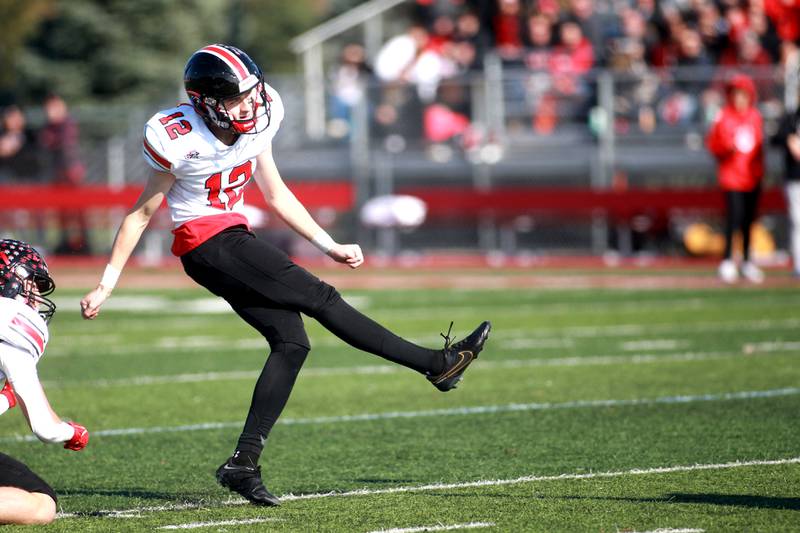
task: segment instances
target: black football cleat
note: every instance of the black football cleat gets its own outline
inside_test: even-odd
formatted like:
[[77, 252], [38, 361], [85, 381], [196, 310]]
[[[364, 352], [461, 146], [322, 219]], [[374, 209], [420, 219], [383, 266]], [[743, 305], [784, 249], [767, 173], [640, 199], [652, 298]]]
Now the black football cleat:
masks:
[[455, 388], [461, 380], [466, 369], [478, 356], [481, 351], [491, 329], [491, 323], [485, 320], [469, 336], [454, 344], [450, 345], [449, 329], [447, 335], [442, 335], [445, 339], [444, 357], [445, 361], [444, 370], [439, 375], [426, 377], [440, 391], [445, 392]]
[[262, 482], [260, 466], [244, 466], [233, 464], [230, 458], [216, 470], [216, 478], [220, 485], [232, 491], [237, 493], [255, 505], [272, 506], [280, 506], [280, 500], [269, 492]]

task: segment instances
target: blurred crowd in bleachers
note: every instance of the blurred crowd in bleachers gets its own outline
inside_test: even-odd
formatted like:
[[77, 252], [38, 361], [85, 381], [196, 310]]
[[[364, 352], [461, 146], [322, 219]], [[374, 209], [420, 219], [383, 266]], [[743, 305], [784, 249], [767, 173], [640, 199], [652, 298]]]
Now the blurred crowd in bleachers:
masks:
[[[86, 169], [80, 154], [80, 138], [78, 122], [70, 115], [67, 103], [60, 95], [53, 93], [46, 96], [41, 105], [43, 116], [40, 124], [36, 128], [31, 125], [25, 112], [17, 105], [9, 105], [0, 111], [0, 184], [28, 185], [45, 183], [63, 187], [79, 187], [84, 181]], [[83, 253], [88, 251], [87, 223], [83, 212], [63, 211], [58, 213], [58, 225], [61, 230], [61, 236], [55, 250], [60, 253]], [[43, 232], [44, 221], [43, 216], [35, 216], [33, 222], [39, 233]]]
[[499, 58], [504, 74], [502, 99], [511, 116], [524, 117], [516, 124], [538, 135], [548, 135], [564, 125], [591, 125], [591, 111], [597, 104], [596, 72], [602, 69], [614, 75], [614, 125], [618, 133], [650, 134], [663, 127], [694, 123], [707, 124], [709, 111], [722, 104], [724, 79], [730, 70], [748, 73], [756, 81], [759, 99], [767, 117], [780, 114], [783, 97], [780, 68], [797, 57], [800, 40], [800, 0], [415, 0], [406, 31], [389, 39], [371, 61], [358, 43], [345, 47], [331, 79], [333, 125], [343, 125], [354, 105], [364, 96], [363, 83], [378, 82], [377, 94], [370, 95], [370, 114], [375, 132], [436, 142], [456, 139], [468, 145], [485, 132], [474, 131], [470, 75], [484, 72], [487, 53]]

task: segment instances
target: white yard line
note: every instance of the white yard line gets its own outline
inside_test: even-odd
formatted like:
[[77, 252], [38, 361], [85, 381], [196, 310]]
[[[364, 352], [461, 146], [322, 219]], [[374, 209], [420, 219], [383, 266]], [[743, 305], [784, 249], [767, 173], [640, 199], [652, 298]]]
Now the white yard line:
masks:
[[[504, 329], [495, 328], [491, 336], [493, 342], [504, 341], [508, 343], [506, 349], [555, 348], [573, 346], [578, 339], [605, 337], [642, 337], [655, 335], [676, 334], [684, 341], [686, 333], [699, 333], [737, 331], [763, 331], [800, 327], [800, 319], [778, 319], [770, 320], [711, 322], [698, 322], [690, 324], [663, 323], [659, 324], [622, 324], [599, 326], [585, 326]], [[79, 350], [67, 335], [57, 337], [48, 348], [47, 357], [105, 357], [117, 355], [152, 354], [162, 352], [195, 354], [198, 350], [227, 352], [232, 349], [245, 350], [249, 349], [267, 351], [266, 341], [258, 337], [235, 340], [222, 336], [204, 338], [202, 343], [192, 342], [191, 337], [175, 336], [149, 337], [143, 334], [141, 338], [148, 340], [134, 345], [119, 345], [113, 338], [109, 341], [102, 335], [95, 337], [91, 344], [92, 350]], [[311, 336], [312, 348], [343, 346], [342, 342], [331, 335]], [[413, 336], [408, 339], [420, 344], [437, 345], [442, 339], [436, 334], [421, 336]], [[86, 335], [79, 335], [80, 341], [86, 341]], [[187, 322], [186, 329], [195, 325]]]
[[[683, 298], [681, 299], [656, 299], [632, 302], [618, 301], [587, 301], [565, 302], [530, 303], [513, 306], [514, 312], [543, 313], [548, 315], [557, 314], [572, 314], [589, 311], [605, 311], [612, 307], [620, 311], [652, 309], [660, 310], [668, 308], [697, 309], [712, 304], [701, 298]], [[144, 295], [123, 296], [112, 297], [102, 306], [105, 311], [132, 312], [169, 311], [175, 315], [196, 314], [226, 314], [233, 310], [222, 298], [170, 299], [162, 296]], [[435, 306], [423, 304], [390, 308], [373, 308], [372, 312], [383, 317], [406, 319], [414, 315], [451, 314], [472, 315], [474, 310], [442, 305]], [[58, 307], [64, 309], [79, 309], [79, 302], [77, 298], [65, 297], [54, 300]], [[365, 309], [370, 307], [370, 299], [366, 297], [346, 295], [346, 300], [355, 307]], [[481, 309], [507, 311], [511, 308], [508, 303], [481, 304]], [[771, 308], [779, 304], [770, 302]]]
[[620, 344], [621, 350], [629, 352], [633, 351], [654, 350], [674, 351], [680, 348], [685, 348], [688, 343], [687, 341], [678, 339], [635, 339], [637, 340], [625, 341]]
[[[722, 470], [746, 467], [765, 466], [776, 466], [792, 464], [800, 464], [800, 457], [770, 460], [735, 461], [724, 463], [685, 465], [648, 468], [637, 468], [628, 470], [584, 473], [571, 473], [543, 476], [532, 475], [509, 479], [482, 480], [454, 483], [440, 483], [412, 486], [402, 486], [379, 489], [360, 489], [342, 492], [315, 493], [295, 495], [291, 494], [280, 496], [281, 500], [285, 502], [299, 500], [319, 499], [333, 497], [349, 497], [448, 490], [467, 488], [501, 486], [538, 482], [603, 479], [631, 476], [652, 475], [696, 471]], [[212, 507], [212, 502], [171, 504], [159, 506], [152, 506], [121, 510], [104, 510], [90, 513], [92, 516], [129, 517], [144, 513], [182, 510]], [[249, 503], [243, 499], [222, 501], [217, 505], [241, 505]], [[58, 513], [60, 518], [84, 516], [80, 513]]]
[[445, 531], [465, 529], [473, 529], [491, 527], [495, 526], [495, 523], [491, 522], [471, 522], [471, 523], [444, 525], [439, 524], [435, 525], [419, 526], [415, 527], [397, 528], [377, 530], [372, 531], [368, 533], [413, 533], [433, 531]]
[[[693, 351], [673, 353], [650, 354], [646, 353], [623, 355], [604, 355], [527, 359], [516, 359], [497, 361], [476, 361], [472, 367], [486, 370], [534, 367], [558, 367], [595, 366], [687, 362], [697, 362], [748, 357], [756, 354], [771, 355], [796, 351], [794, 344], [800, 347], [799, 343], [771, 343], [767, 346], [757, 343], [745, 343], [741, 352], [723, 351]], [[46, 389], [77, 387], [84, 388], [88, 387], [103, 388], [119, 386], [132, 386], [236, 380], [252, 380], [260, 374], [260, 370], [229, 371], [139, 376], [126, 378], [83, 380], [46, 380], [42, 382]], [[313, 367], [302, 370], [300, 376], [302, 378], [350, 375], [377, 375], [407, 372], [404, 368], [393, 365], [366, 365], [353, 367]]]
[[254, 524], [267, 522], [282, 521], [282, 519], [274, 518], [257, 518], [253, 519], [227, 520], [222, 521], [202, 522], [169, 525], [157, 527], [156, 529], [174, 530], [191, 529], [203, 528], [221, 526]]
[[755, 353], [766, 353], [782, 351], [795, 351], [800, 352], [800, 341], [774, 341], [770, 342], [757, 342], [744, 344], [742, 349], [744, 353], [750, 354]]
[[[172, 299], [160, 296], [133, 295], [127, 296], [123, 295], [108, 299], [103, 305], [103, 311], [132, 312], [169, 311], [176, 315], [204, 315], [227, 314], [233, 311], [229, 304], [222, 298], [209, 297], [186, 299]], [[78, 298], [67, 297], [54, 299], [56, 304], [60, 309], [80, 309], [80, 302]], [[347, 300], [353, 307], [364, 308], [369, 306], [370, 298], [366, 296], [353, 295], [347, 296]]]
[[[554, 403], [532, 403], [478, 406], [414, 411], [404, 411], [307, 418], [283, 418], [278, 420], [277, 424], [294, 425], [330, 424], [395, 419], [407, 419], [442, 416], [456, 416], [489, 414], [583, 408], [640, 406], [662, 404], [683, 404], [703, 402], [757, 399], [800, 395], [800, 387], [756, 391], [744, 391], [713, 394], [671, 396], [652, 398], [583, 400]], [[175, 426], [158, 426], [98, 430], [91, 432], [94, 437], [137, 435], [160, 433], [170, 433], [240, 427], [241, 421], [235, 422], [215, 422]], [[0, 442], [36, 441], [33, 435], [18, 435], [0, 438]]]
[[[132, 312], [158, 312], [169, 311], [175, 315], [186, 314], [221, 314], [231, 312], [232, 308], [221, 298], [172, 299], [160, 296], [134, 295], [129, 296], [119, 295], [109, 299], [103, 305], [103, 311]], [[68, 297], [54, 299], [58, 308], [80, 310], [80, 298]]]
[[[259, 376], [261, 370], [244, 370], [240, 371], [232, 371], [139, 376], [127, 378], [87, 380], [74, 380], [42, 381], [46, 389], [73, 387], [90, 387], [103, 388], [119, 386], [133, 386], [157, 384], [191, 383], [200, 382], [234, 380], [250, 380]], [[405, 371], [404, 369], [395, 365], [369, 365], [356, 367], [332, 367], [310, 368], [302, 370], [301, 376], [310, 377], [362, 374], [368, 375], [389, 374]]]
[[[592, 338], [600, 336], [615, 337], [638, 336], [669, 333], [676, 333], [682, 335], [689, 332], [698, 333], [736, 331], [762, 331], [777, 328], [791, 328], [800, 327], [800, 319], [766, 319], [764, 320], [732, 321], [720, 321], [698, 322], [683, 324], [672, 322], [668, 323], [640, 324], [625, 324], [594, 326], [572, 326], [560, 329], [554, 328], [533, 328], [526, 333], [530, 335], [553, 336], [561, 335], [574, 338], [587, 337]], [[515, 330], [519, 333], [524, 330]], [[495, 338], [497, 332], [493, 332]]]

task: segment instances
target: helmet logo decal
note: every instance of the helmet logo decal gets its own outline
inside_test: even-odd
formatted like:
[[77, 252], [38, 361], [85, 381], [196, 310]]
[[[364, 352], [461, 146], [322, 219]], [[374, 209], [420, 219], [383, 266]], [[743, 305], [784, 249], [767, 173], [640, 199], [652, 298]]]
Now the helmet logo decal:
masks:
[[17, 265], [16, 270], [15, 268], [15, 273], [18, 277], [22, 279], [27, 279], [30, 275], [30, 273], [26, 267], [22, 265]]
[[239, 90], [243, 93], [253, 88], [259, 81], [258, 77], [253, 74], [250, 74], [243, 80], [239, 83]]

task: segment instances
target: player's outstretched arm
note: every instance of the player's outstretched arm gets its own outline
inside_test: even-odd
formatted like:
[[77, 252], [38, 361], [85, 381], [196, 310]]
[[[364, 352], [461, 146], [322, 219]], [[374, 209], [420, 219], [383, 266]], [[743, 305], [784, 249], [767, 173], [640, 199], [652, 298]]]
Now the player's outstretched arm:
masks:
[[153, 215], [157, 211], [175, 180], [175, 175], [153, 170], [142, 193], [136, 203], [122, 221], [115, 238], [108, 264], [97, 287], [88, 293], [80, 302], [83, 319], [94, 319], [98, 314], [101, 306], [110, 295], [121, 272]]
[[275, 164], [270, 149], [258, 156], [257, 170], [255, 176], [256, 181], [268, 204], [276, 214], [296, 232], [311, 242], [335, 261], [346, 264], [352, 268], [357, 268], [365, 261], [359, 244], [340, 244], [334, 241], [317, 223], [302, 204], [285, 184]]
[[[4, 345], [3, 350], [0, 354], [0, 366], [12, 385], [15, 395], [19, 401], [19, 405], [32, 431], [40, 441], [48, 443], [65, 443], [65, 447], [76, 450], [81, 449], [88, 443], [88, 431], [82, 426], [62, 421], [52, 408], [39, 380], [35, 362], [27, 353], [9, 345]], [[81, 432], [76, 428], [80, 426]]]

